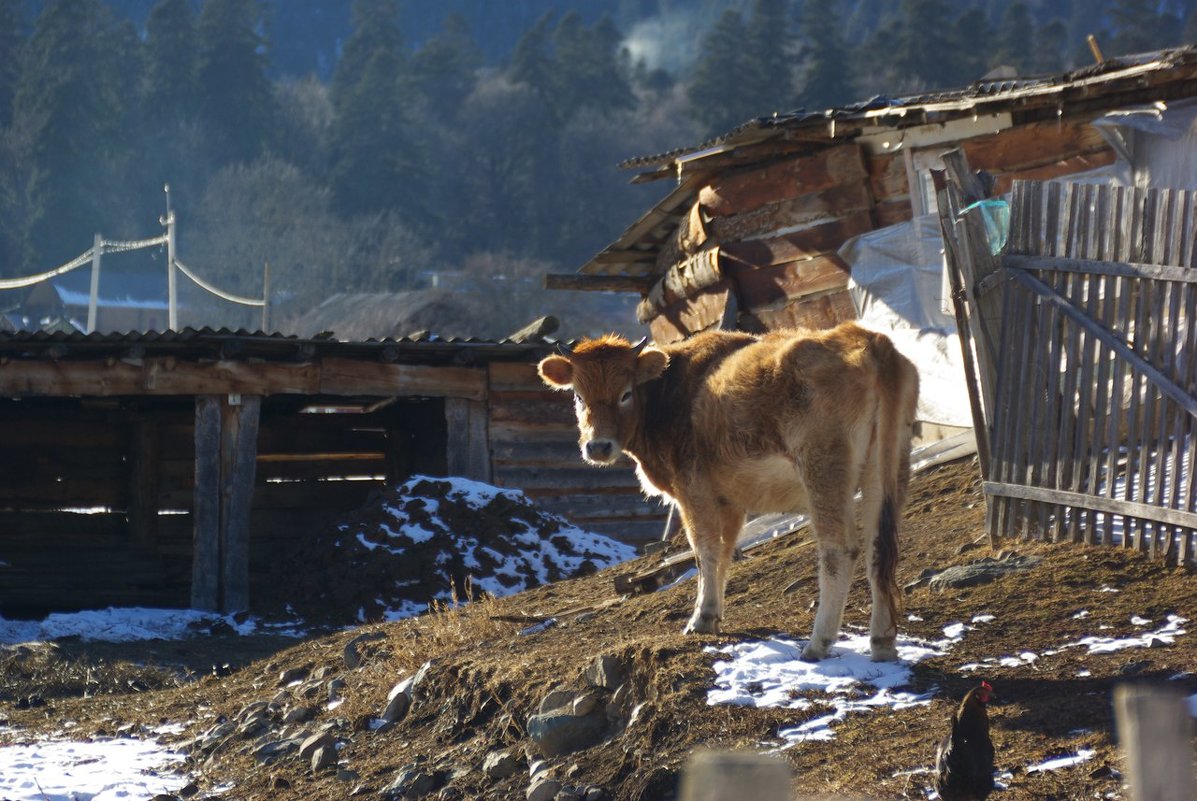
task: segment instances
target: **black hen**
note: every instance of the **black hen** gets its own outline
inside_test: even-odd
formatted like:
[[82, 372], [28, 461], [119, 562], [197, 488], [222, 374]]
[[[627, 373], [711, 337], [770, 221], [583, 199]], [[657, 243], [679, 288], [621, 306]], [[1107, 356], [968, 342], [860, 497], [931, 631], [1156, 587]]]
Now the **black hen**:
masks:
[[952, 718], [951, 731], [939, 745], [936, 757], [936, 778], [935, 787], [943, 801], [983, 801], [993, 789], [994, 751], [989, 731], [989, 723], [986, 705], [992, 694], [992, 687], [985, 681], [967, 693]]

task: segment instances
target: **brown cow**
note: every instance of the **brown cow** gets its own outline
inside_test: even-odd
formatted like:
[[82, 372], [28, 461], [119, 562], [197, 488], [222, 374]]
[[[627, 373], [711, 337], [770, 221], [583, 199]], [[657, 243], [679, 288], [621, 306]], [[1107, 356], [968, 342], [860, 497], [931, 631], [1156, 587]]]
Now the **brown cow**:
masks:
[[[831, 330], [777, 332], [759, 336], [737, 332], [708, 332], [658, 350], [611, 335], [582, 343], [540, 362], [539, 374], [550, 387], [574, 390], [583, 459], [595, 465], [612, 465], [623, 451], [635, 461], [644, 491], [675, 502], [700, 567], [696, 605], [684, 632], [717, 633], [722, 616], [727, 570], [746, 513], [810, 511], [819, 553], [819, 601], [811, 639], [802, 652], [805, 660], [823, 659], [836, 639], [856, 564], [863, 551], [872, 592], [871, 651], [873, 660], [895, 660], [896, 619], [899, 600], [895, 575], [898, 557], [897, 525], [909, 475], [909, 446], [918, 388], [918, 373], [885, 336], [847, 322]], [[863, 533], [855, 523], [853, 501], [858, 487], [862, 492]]]

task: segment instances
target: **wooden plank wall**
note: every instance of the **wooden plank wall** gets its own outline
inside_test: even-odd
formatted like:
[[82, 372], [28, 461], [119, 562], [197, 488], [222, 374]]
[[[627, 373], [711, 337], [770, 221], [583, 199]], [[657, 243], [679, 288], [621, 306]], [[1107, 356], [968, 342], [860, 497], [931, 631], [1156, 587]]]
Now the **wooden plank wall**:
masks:
[[637, 309], [640, 321], [649, 324], [655, 342], [668, 343], [719, 325], [731, 314], [741, 329], [760, 331], [793, 326], [828, 327], [857, 316], [847, 290], [849, 268], [836, 254], [847, 238], [912, 219], [909, 160], [917, 162], [959, 145], [975, 167], [995, 176], [997, 193], [1008, 191], [1014, 180], [1052, 178], [1113, 163], [1114, 153], [1085, 118], [1019, 125], [1001, 132], [914, 150], [872, 153], [854, 142], [716, 175], [700, 190], [695, 204], [659, 254], [657, 266], [664, 276]]
[[580, 527], [636, 545], [661, 538], [667, 511], [655, 502], [645, 501], [630, 463], [608, 468], [592, 467], [581, 460], [571, 393], [549, 390], [536, 373], [535, 365], [518, 363], [492, 363], [489, 368], [489, 420], [494, 484], [522, 490], [541, 508], [564, 516]]

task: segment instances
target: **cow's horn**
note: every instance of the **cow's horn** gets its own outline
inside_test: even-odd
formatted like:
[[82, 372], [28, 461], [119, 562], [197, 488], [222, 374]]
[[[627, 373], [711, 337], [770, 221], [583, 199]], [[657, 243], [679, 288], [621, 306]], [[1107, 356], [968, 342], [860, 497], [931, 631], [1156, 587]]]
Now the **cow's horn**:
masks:
[[567, 358], [571, 357], [573, 354], [571, 347], [565, 342], [559, 340], [556, 344], [556, 349], [559, 354]]
[[648, 336], [645, 336], [637, 343], [633, 346], [633, 352], [638, 354], [643, 350], [646, 345], [648, 341]]

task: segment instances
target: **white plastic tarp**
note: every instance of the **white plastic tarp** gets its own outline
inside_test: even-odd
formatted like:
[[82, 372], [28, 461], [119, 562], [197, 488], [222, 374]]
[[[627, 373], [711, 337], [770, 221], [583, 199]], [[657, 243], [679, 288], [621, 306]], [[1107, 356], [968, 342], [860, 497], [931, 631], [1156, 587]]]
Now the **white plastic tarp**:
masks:
[[1094, 124], [1114, 149], [1119, 158], [1113, 168], [1116, 184], [1127, 186], [1190, 189], [1197, 188], [1197, 99], [1169, 103], [1158, 103], [1111, 112], [1095, 120]]
[[949, 306], [943, 280], [943, 245], [937, 215], [925, 215], [908, 222], [877, 230], [851, 239], [838, 252], [851, 268], [850, 290], [861, 324], [889, 335], [899, 350], [917, 365], [920, 375], [919, 420], [953, 426], [972, 427], [972, 421], [959, 342], [954, 319], [946, 310]]

